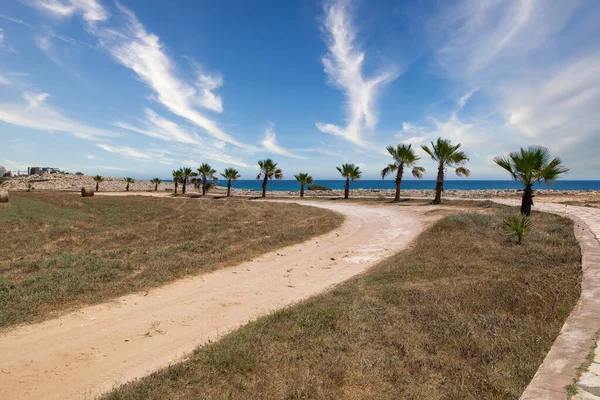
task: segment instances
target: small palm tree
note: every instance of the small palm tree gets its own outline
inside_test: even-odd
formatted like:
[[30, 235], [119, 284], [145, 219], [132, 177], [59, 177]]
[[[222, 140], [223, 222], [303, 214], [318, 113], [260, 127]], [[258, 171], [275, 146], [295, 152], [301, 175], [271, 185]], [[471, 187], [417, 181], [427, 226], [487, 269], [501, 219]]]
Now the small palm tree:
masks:
[[210, 180], [214, 182], [219, 180], [214, 175], [218, 172], [209, 165], [210, 164], [204, 163], [198, 168], [198, 172], [202, 179], [202, 195], [205, 196], [208, 186], [208, 181]]
[[526, 215], [520, 214], [522, 215], [511, 215], [506, 217], [504, 221], [504, 228], [507, 235], [517, 235], [517, 243], [521, 244], [524, 236], [526, 232], [530, 229], [531, 225], [531, 220]]
[[124, 179], [127, 184], [126, 187], [126, 191], [129, 191], [130, 189], [130, 184], [134, 183], [136, 181], [133, 178], [129, 177], [125, 177]]
[[283, 173], [282, 169], [278, 168], [276, 163], [274, 163], [272, 159], [267, 159], [263, 160], [259, 160], [258, 163], [260, 170], [259, 174], [257, 176], [257, 180], [263, 179], [262, 186], [262, 198], [266, 197], [266, 189], [268, 181], [274, 179], [280, 180], [283, 179]]
[[304, 186], [312, 184], [314, 181], [312, 177], [307, 173], [300, 173], [297, 175], [293, 175], [296, 179], [301, 185], [300, 193], [300, 197], [303, 198], [304, 196]]
[[154, 178], [150, 181], [155, 184], [155, 193], [158, 189], [158, 185], [162, 183], [162, 181], [158, 178]]
[[185, 194], [186, 192], [187, 183], [190, 177], [191, 175], [192, 177], [193, 172], [192, 168], [184, 167], [182, 169], [181, 167], [182, 175], [182, 194]]
[[433, 204], [440, 204], [442, 191], [444, 190], [444, 182], [446, 167], [454, 168], [457, 175], [460, 176], [470, 176], [470, 170], [463, 166], [470, 160], [464, 151], [460, 150], [461, 144], [453, 145], [450, 140], [446, 139], [438, 138], [436, 142], [431, 142], [431, 148], [427, 146], [421, 146], [424, 151], [438, 164], [438, 171], [436, 183], [436, 195]]
[[559, 158], [551, 158], [549, 150], [542, 146], [532, 146], [526, 149], [522, 147], [519, 151], [511, 152], [507, 157], [495, 157], [494, 162], [511, 174], [512, 179], [523, 183], [524, 187], [520, 212], [524, 215], [529, 216], [533, 205], [533, 185], [542, 182], [549, 183], [554, 181], [561, 175], [566, 173], [570, 170], [564, 166]]
[[342, 164], [342, 166], [336, 168], [346, 180], [344, 192], [344, 198], [348, 200], [349, 196], [350, 180], [354, 181], [361, 178], [362, 173], [359, 167], [354, 164]]
[[177, 195], [178, 185], [182, 180], [183, 178], [183, 172], [180, 168], [179, 170], [173, 170], [172, 173], [174, 185], [174, 195]]
[[99, 184], [104, 181], [104, 177], [100, 176], [101, 175], [97, 175], [93, 177], [93, 179], [96, 183], [96, 192], [100, 191], [99, 190]]
[[232, 168], [226, 168], [222, 174], [220, 175], [223, 176], [226, 180], [227, 178], [227, 197], [230, 197], [231, 188], [231, 184], [232, 180], [236, 180], [240, 178], [241, 177], [239, 173], [236, 169]]
[[406, 168], [412, 168], [412, 175], [418, 179], [422, 179], [423, 175], [426, 171], [423, 167], [416, 166], [416, 162], [421, 158], [416, 155], [410, 144], [408, 145], [403, 144], [396, 147], [390, 146], [386, 147], [388, 152], [392, 157], [394, 162], [390, 164], [381, 171], [382, 180], [389, 174], [396, 172], [395, 186], [396, 190], [394, 200], [397, 203], [400, 199], [400, 191], [401, 183], [405, 167]]

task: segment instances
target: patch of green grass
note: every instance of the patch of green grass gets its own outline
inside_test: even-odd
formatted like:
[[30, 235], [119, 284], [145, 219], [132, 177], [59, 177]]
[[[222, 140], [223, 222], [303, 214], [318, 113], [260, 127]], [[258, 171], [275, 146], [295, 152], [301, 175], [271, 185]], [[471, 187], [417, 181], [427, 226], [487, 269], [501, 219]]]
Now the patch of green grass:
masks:
[[4, 228], [0, 256], [0, 328], [23, 322], [34, 321], [77, 306], [96, 303], [125, 294], [158, 286], [182, 277], [211, 271], [236, 264], [277, 248], [299, 242], [333, 229], [342, 223], [343, 216], [326, 210], [289, 204], [263, 203], [234, 199], [224, 201], [135, 197], [103, 197], [83, 198], [73, 193], [16, 193], [11, 193], [11, 203], [0, 205], [0, 225]]
[[[470, 213], [444, 218], [421, 234], [410, 249], [386, 260], [367, 272], [321, 295], [257, 320], [213, 343], [197, 349], [189, 359], [122, 387], [105, 396], [104, 400], [163, 399], [517, 399], [535, 374], [569, 313], [579, 298], [581, 273], [580, 254], [570, 221], [557, 216], [535, 212], [532, 216], [533, 227], [528, 240], [521, 245], [506, 240], [502, 226], [503, 217], [511, 210], [497, 208], [486, 210], [489, 214]], [[565, 229], [547, 229], [560, 224]]]

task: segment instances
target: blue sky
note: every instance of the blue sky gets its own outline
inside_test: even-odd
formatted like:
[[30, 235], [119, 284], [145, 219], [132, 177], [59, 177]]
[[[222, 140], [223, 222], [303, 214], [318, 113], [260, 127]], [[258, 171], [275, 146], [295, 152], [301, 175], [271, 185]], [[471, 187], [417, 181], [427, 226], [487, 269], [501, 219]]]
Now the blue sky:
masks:
[[269, 157], [278, 162], [288, 179], [298, 172], [309, 172], [317, 179], [338, 179], [334, 166], [353, 161], [362, 167], [365, 178], [376, 178], [389, 160], [384, 151], [387, 144], [409, 143], [418, 148], [429, 179], [434, 179], [434, 167], [419, 147], [440, 136], [462, 143], [470, 158], [471, 179], [509, 179], [492, 161], [493, 157], [532, 144], [546, 145], [572, 169], [568, 179], [600, 179], [600, 156], [600, 2], [592, 0], [554, 2], [551, 8], [545, 0], [369, 1], [268, 1], [60, 0], [4, 0], [0, 6], [0, 164], [14, 170], [40, 165], [109, 176], [169, 177], [171, 169], [208, 162], [219, 170], [234, 165], [247, 180], [256, 176], [256, 160]]

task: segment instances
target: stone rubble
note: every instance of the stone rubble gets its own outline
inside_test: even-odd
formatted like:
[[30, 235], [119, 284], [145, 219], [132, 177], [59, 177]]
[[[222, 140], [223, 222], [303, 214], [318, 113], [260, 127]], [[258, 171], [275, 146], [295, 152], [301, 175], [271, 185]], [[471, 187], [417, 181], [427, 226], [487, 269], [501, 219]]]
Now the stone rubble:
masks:
[[[0, 186], [3, 190], [14, 191], [25, 191], [28, 183], [32, 185], [33, 190], [70, 191], [80, 191], [82, 187], [89, 186], [96, 187], [92, 177], [83, 175], [44, 174], [44, 175], [25, 176], [9, 178]], [[521, 191], [516, 189], [488, 189], [484, 190], [444, 190], [444, 197], [467, 198], [497, 198], [520, 197]], [[538, 196], [600, 196], [600, 191], [578, 190], [556, 190], [540, 189], [535, 191]], [[387, 198], [393, 197], [395, 193], [394, 189], [351, 189], [350, 196], [355, 197]], [[100, 191], [125, 191], [126, 184], [123, 178], [114, 178], [106, 177], [104, 182], [100, 183]], [[305, 197], [343, 197], [343, 190], [305, 190]], [[434, 188], [430, 190], [402, 190], [401, 197], [434, 197]], [[136, 180], [130, 187], [130, 191], [154, 191], [154, 184], [148, 180]], [[291, 191], [275, 191], [267, 189], [267, 197], [297, 197], [299, 190]], [[261, 191], [243, 189], [236, 189], [233, 182], [232, 192], [233, 196], [261, 196]], [[159, 192], [172, 191], [174, 187], [173, 182], [164, 182], [157, 187]], [[219, 186], [210, 190], [211, 194], [222, 195], [226, 193], [226, 187]], [[192, 185], [188, 185], [189, 192], [198, 192]]]

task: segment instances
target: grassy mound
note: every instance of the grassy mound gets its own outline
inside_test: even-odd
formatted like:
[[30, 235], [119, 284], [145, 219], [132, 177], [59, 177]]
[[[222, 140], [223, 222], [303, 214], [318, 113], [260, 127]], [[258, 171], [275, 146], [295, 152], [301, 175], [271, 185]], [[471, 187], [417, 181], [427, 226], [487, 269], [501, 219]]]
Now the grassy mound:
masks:
[[236, 264], [277, 248], [300, 242], [338, 227], [342, 222], [342, 216], [327, 210], [290, 204], [258, 203], [235, 199], [217, 201], [208, 199], [196, 200], [141, 197], [82, 197], [77, 193], [25, 193], [13, 192], [10, 204], [0, 204], [0, 226], [4, 227], [0, 252], [0, 327], [43, 318], [56, 311], [99, 302], [128, 293], [155, 287], [185, 276], [197, 274]]

